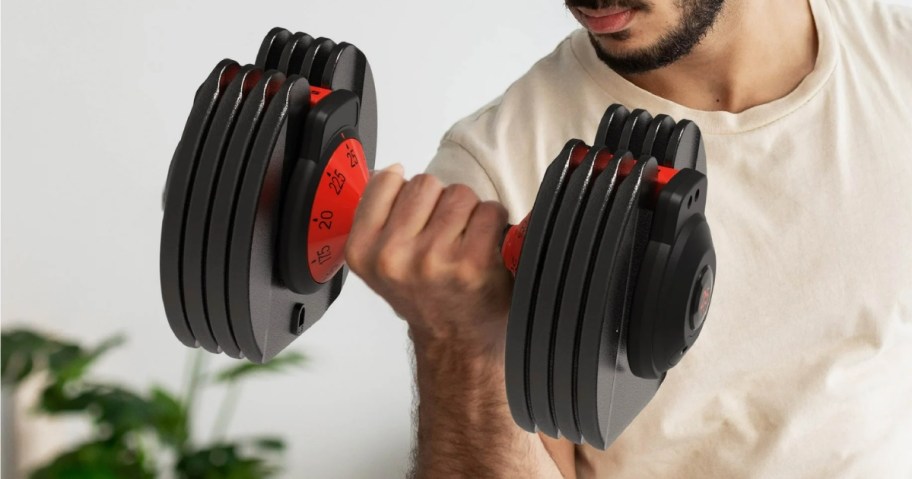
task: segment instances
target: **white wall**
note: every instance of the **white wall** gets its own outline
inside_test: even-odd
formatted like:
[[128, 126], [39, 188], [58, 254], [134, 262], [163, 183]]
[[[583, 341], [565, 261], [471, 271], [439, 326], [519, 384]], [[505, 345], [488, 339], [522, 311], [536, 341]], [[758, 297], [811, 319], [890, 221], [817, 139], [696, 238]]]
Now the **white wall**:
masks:
[[[262, 34], [275, 25], [352, 42], [367, 52], [375, 72], [380, 102], [379, 166], [401, 161], [412, 174], [424, 168], [447, 126], [497, 95], [576, 25], [559, 0], [462, 1], [441, 3], [412, 0], [286, 1], [127, 1], [5, 0], [2, 14], [2, 123], [2, 324], [29, 324], [92, 342], [119, 331], [128, 334], [129, 344], [99, 365], [101, 374], [137, 385], [159, 383], [178, 388], [188, 351], [171, 336], [160, 301], [157, 270], [161, 192], [170, 159], [198, 83], [223, 56], [252, 63]], [[405, 471], [411, 438], [411, 375], [404, 326], [361, 282], [354, 278], [329, 314], [293, 346], [315, 358], [307, 372], [257, 381], [243, 394], [239, 415], [230, 432], [238, 434], [281, 433], [290, 440], [287, 477], [398, 477]], [[210, 431], [219, 392], [202, 398], [198, 430]], [[25, 446], [45, 449], [64, 437], [33, 437]], [[224, 365], [230, 360], [212, 357], [211, 364]]]
[[[126, 333], [130, 343], [100, 364], [99, 373], [137, 385], [160, 383], [179, 388], [188, 351], [173, 338], [164, 318], [157, 281], [160, 197], [168, 165], [197, 87], [217, 61], [225, 57], [252, 63], [262, 34], [275, 25], [355, 43], [368, 54], [377, 77], [380, 107], [379, 166], [402, 161], [410, 173], [420, 172], [429, 160], [447, 126], [490, 100], [558, 43], [576, 24], [558, 0], [464, 1], [442, 3], [412, 0], [286, 1], [126, 1], [4, 0], [2, 14], [3, 100], [2, 121], [2, 325], [24, 324], [40, 327], [91, 342], [116, 332]], [[303, 373], [257, 381], [244, 393], [232, 434], [281, 433], [290, 440], [287, 477], [398, 477], [406, 470], [411, 438], [411, 375], [404, 326], [359, 280], [353, 278], [330, 314], [292, 346], [313, 356], [313, 364]], [[202, 398], [198, 430], [210, 431], [220, 392]], [[32, 437], [23, 447], [46, 449], [79, 428], [57, 427], [64, 435]], [[211, 364], [225, 365], [230, 360], [212, 357]]]

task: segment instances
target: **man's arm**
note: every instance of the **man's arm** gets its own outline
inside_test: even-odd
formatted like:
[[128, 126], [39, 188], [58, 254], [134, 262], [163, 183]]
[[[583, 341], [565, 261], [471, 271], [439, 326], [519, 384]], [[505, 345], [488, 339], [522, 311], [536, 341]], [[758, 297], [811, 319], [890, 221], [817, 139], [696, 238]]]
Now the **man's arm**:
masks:
[[381, 296], [407, 321], [415, 350], [418, 393], [418, 437], [413, 475], [418, 478], [441, 477], [508, 477], [541, 478], [574, 477], [573, 448], [568, 442], [548, 441], [548, 447], [538, 435], [525, 432], [513, 422], [507, 403], [504, 382], [503, 351], [512, 280], [501, 263], [498, 246], [506, 221], [506, 213], [500, 204], [482, 201], [465, 185], [444, 186], [430, 175], [418, 175], [410, 181], [403, 180], [401, 167], [394, 167], [375, 174], [363, 195], [346, 249], [346, 258], [350, 268]]
[[420, 340], [415, 341], [418, 393], [418, 440], [414, 468], [414, 478], [443, 477], [484, 477], [575, 478], [573, 443], [548, 439], [550, 448], [546, 447], [541, 436], [524, 431], [514, 423], [508, 408], [505, 390], [502, 346], [493, 350], [479, 351], [476, 345], [443, 344]]

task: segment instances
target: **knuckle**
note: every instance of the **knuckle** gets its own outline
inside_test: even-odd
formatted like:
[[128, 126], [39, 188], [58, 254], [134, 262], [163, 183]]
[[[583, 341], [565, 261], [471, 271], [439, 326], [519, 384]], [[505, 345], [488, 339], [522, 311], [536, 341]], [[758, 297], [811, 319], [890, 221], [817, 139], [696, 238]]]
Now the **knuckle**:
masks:
[[443, 186], [439, 179], [432, 175], [428, 174], [417, 174], [410, 180], [410, 184], [417, 189], [421, 191], [430, 190], [439, 190], [443, 188]]
[[448, 186], [447, 186], [444, 192], [447, 196], [447, 202], [449, 207], [458, 208], [474, 208], [479, 202], [478, 197], [472, 189], [466, 185], [462, 184], [453, 184]]
[[470, 261], [464, 261], [459, 263], [452, 273], [452, 281], [457, 288], [470, 291], [476, 289], [482, 274], [474, 262]]
[[475, 210], [474, 215], [486, 225], [497, 225], [506, 222], [508, 214], [504, 206], [498, 202], [494, 201], [485, 201], [478, 205]]
[[368, 183], [365, 192], [378, 190], [382, 191], [387, 189], [392, 190], [396, 190], [400, 189], [405, 181], [402, 176], [397, 173], [388, 171], [382, 171], [375, 173]]
[[393, 282], [400, 282], [405, 278], [404, 274], [406, 270], [402, 256], [401, 249], [389, 243], [380, 247], [375, 262], [377, 275], [383, 280]]
[[431, 254], [427, 254], [419, 261], [416, 273], [423, 281], [430, 282], [436, 282], [444, 275], [444, 264], [438, 256]]

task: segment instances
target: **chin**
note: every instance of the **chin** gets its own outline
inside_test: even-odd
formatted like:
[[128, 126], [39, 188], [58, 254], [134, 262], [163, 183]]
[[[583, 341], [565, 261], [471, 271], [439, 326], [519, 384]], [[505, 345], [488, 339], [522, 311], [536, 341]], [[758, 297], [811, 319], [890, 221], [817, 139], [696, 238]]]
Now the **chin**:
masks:
[[595, 34], [590, 32], [591, 36], [596, 39], [599, 45], [603, 51], [614, 56], [622, 56], [647, 49], [658, 41], [658, 37], [654, 38], [644, 38], [644, 34], [633, 29], [628, 29], [619, 32], [608, 34]]

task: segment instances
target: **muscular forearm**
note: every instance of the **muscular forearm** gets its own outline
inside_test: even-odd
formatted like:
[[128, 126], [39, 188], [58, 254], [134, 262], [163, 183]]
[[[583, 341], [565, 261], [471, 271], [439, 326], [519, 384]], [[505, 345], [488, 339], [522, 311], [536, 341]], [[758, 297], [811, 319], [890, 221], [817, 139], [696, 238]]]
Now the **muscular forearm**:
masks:
[[538, 436], [520, 429], [513, 421], [506, 401], [502, 347], [481, 347], [477, 343], [471, 344], [415, 339], [415, 347], [418, 390], [419, 394], [418, 417], [418, 438], [414, 477], [421, 479], [443, 477], [498, 478], [502, 477], [561, 478], [559, 470]]
[[572, 476], [573, 448], [569, 443], [562, 448], [549, 443], [548, 449], [537, 435], [526, 433], [514, 424], [507, 405], [504, 382], [503, 349], [512, 281], [502, 262], [499, 246], [507, 220], [507, 210], [499, 203], [483, 202], [465, 185], [445, 186], [432, 176], [419, 175], [405, 182], [401, 167], [392, 167], [374, 174], [363, 195], [345, 249], [347, 265], [394, 308], [409, 324], [416, 355], [419, 398], [417, 451], [414, 475], [419, 478], [458, 477], [485, 478], [511, 477], [536, 478], [561, 477], [554, 456]]

